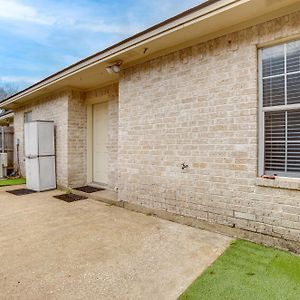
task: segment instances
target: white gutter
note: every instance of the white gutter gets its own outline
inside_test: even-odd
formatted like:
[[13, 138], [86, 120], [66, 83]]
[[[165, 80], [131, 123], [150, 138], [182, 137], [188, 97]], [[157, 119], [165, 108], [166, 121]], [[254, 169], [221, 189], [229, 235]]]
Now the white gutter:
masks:
[[1, 121], [5, 120], [9, 118], [13, 118], [14, 117], [14, 113], [12, 112], [9, 113], [2, 116], [0, 116], [0, 121]]

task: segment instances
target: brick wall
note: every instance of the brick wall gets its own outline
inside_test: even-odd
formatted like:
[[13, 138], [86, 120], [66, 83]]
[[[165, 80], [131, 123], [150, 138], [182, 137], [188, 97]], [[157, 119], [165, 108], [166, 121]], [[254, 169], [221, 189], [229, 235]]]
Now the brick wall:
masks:
[[20, 163], [22, 174], [26, 175], [24, 160], [24, 139], [23, 135], [24, 127], [24, 113], [31, 111], [33, 120], [51, 120], [55, 122], [56, 134], [56, 149], [57, 181], [58, 185], [66, 187], [75, 187], [87, 184], [87, 101], [91, 99], [102, 99], [104, 96], [108, 104], [108, 114], [109, 128], [108, 135], [109, 167], [108, 171], [109, 187], [114, 188], [117, 184], [118, 131], [118, 85], [114, 84], [104, 88], [97, 89], [84, 93], [70, 90], [58, 93], [42, 98], [16, 109], [15, 114], [15, 139], [20, 138]]
[[87, 108], [84, 93], [77, 92], [73, 91], [70, 95], [68, 110], [68, 138], [67, 142], [68, 146], [68, 185], [71, 187], [76, 187], [85, 185], [87, 180]]
[[[24, 156], [24, 113], [27, 112], [32, 111], [32, 116], [33, 120], [50, 120], [55, 122], [56, 148], [57, 179], [58, 184], [64, 186], [68, 185], [68, 134], [67, 130], [68, 126], [68, 108], [69, 92], [59, 92], [61, 93], [56, 93], [50, 96], [39, 99], [29, 104], [19, 108], [15, 112], [14, 119], [15, 137], [15, 141], [18, 137], [20, 140], [20, 164], [22, 175], [26, 175], [25, 169]], [[15, 154], [15, 163], [16, 161], [16, 152]]]
[[[257, 178], [257, 142], [258, 138], [257, 117], [258, 102], [257, 77], [257, 44], [273, 41], [300, 33], [300, 13], [297, 12], [284, 17], [212, 40], [147, 62], [125, 70], [121, 75], [119, 88], [121, 93], [118, 101], [118, 86], [114, 85], [88, 92], [84, 94], [68, 91], [56, 93], [19, 108], [15, 113], [15, 137], [21, 140], [20, 150], [21, 168], [24, 174], [23, 151], [23, 132], [24, 112], [33, 110], [33, 119], [55, 120], [56, 129], [57, 165], [58, 184], [64, 186], [80, 185], [86, 183], [86, 132], [86, 103], [89, 99], [106, 96], [109, 102], [109, 186], [119, 186], [119, 199], [147, 207], [191, 217], [217, 224], [221, 224], [291, 240], [300, 241], [300, 181], [293, 182], [267, 183]], [[180, 170], [183, 162], [189, 165], [188, 170]]]
[[[292, 14], [179, 51], [127, 69], [121, 74], [119, 108], [119, 151], [118, 155], [119, 181], [119, 198], [124, 201], [199, 219], [291, 240], [300, 241], [300, 191], [260, 186], [257, 180], [257, 170], [258, 130], [257, 126], [258, 96], [257, 44], [268, 42], [300, 33], [300, 12]], [[180, 165], [184, 162], [190, 166], [183, 172]]]

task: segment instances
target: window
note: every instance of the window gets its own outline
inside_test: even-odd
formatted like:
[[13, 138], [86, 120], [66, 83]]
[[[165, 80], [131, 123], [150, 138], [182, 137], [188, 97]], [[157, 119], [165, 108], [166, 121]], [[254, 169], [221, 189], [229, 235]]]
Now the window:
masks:
[[260, 112], [260, 174], [294, 177], [300, 177], [300, 40], [260, 50], [260, 93], [261, 97]]
[[25, 112], [24, 115], [24, 123], [31, 122], [32, 120], [32, 111], [28, 112]]

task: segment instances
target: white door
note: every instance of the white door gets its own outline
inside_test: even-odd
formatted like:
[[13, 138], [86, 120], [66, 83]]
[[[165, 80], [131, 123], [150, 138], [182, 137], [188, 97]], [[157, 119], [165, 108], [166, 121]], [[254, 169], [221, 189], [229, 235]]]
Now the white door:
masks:
[[104, 103], [94, 104], [93, 107], [93, 181], [97, 183], [101, 183], [106, 184], [108, 183], [108, 177], [107, 173], [108, 167], [108, 153], [107, 149], [108, 131], [108, 103], [106, 102]]

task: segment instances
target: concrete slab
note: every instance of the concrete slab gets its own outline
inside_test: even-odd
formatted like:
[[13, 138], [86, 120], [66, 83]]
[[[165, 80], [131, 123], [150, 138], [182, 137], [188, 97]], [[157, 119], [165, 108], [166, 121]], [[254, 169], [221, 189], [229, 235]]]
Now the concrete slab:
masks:
[[71, 203], [61, 201], [51, 196], [61, 194], [60, 190], [23, 196], [14, 196], [4, 191], [16, 187], [0, 188], [0, 290], [2, 299], [165, 299], [176, 299], [192, 282], [202, 272], [224, 251], [231, 241], [228, 237], [159, 219], [105, 204], [90, 199]]

